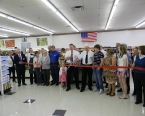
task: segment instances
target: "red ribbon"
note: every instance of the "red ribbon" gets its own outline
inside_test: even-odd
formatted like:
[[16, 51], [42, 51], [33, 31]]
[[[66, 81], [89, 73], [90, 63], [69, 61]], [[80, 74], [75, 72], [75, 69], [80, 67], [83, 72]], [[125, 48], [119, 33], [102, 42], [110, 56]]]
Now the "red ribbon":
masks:
[[[126, 68], [129, 69], [127, 68], [133, 69], [145, 71], [145, 68], [138, 67], [124, 66], [99, 66], [91, 65], [93, 66], [81, 65], [67, 64], [64, 66], [70, 66], [68, 67], [72, 66], [82, 68], [108, 68], [115, 69], [122, 68]], [[33, 63], [22, 62], [22, 64], [29, 64], [33, 65]]]

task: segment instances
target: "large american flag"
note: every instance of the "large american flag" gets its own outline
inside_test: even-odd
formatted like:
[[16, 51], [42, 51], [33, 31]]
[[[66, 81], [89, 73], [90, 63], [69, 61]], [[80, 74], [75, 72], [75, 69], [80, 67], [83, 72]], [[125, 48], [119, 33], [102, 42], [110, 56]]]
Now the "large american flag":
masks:
[[97, 32], [85, 32], [81, 33], [82, 42], [95, 42], [97, 39]]

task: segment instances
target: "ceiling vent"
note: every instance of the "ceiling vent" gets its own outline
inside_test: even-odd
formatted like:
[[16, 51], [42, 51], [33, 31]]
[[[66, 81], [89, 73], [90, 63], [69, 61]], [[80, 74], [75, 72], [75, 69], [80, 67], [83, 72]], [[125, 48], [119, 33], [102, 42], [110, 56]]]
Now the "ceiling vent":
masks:
[[73, 12], [74, 11], [79, 11], [77, 10], [81, 11], [79, 10], [84, 10], [84, 7], [82, 6], [76, 6], [72, 7]]

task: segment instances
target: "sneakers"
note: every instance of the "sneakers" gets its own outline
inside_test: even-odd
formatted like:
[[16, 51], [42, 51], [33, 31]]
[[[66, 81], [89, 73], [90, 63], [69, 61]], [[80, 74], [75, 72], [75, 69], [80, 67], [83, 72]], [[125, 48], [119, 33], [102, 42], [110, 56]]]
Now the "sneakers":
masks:
[[103, 90], [101, 88], [99, 94], [103, 94]]

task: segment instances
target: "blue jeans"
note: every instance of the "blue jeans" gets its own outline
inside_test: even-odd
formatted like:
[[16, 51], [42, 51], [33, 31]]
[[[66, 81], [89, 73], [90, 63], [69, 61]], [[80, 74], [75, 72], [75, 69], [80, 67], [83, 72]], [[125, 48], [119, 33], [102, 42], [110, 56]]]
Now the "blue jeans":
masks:
[[96, 82], [96, 87], [99, 91], [101, 88], [104, 92], [103, 81], [102, 79], [103, 69], [97, 70], [99, 69], [93, 69], [94, 78]]
[[35, 71], [37, 79], [37, 84], [41, 84], [42, 82], [41, 75], [41, 71], [40, 73], [41, 68], [35, 68]]

